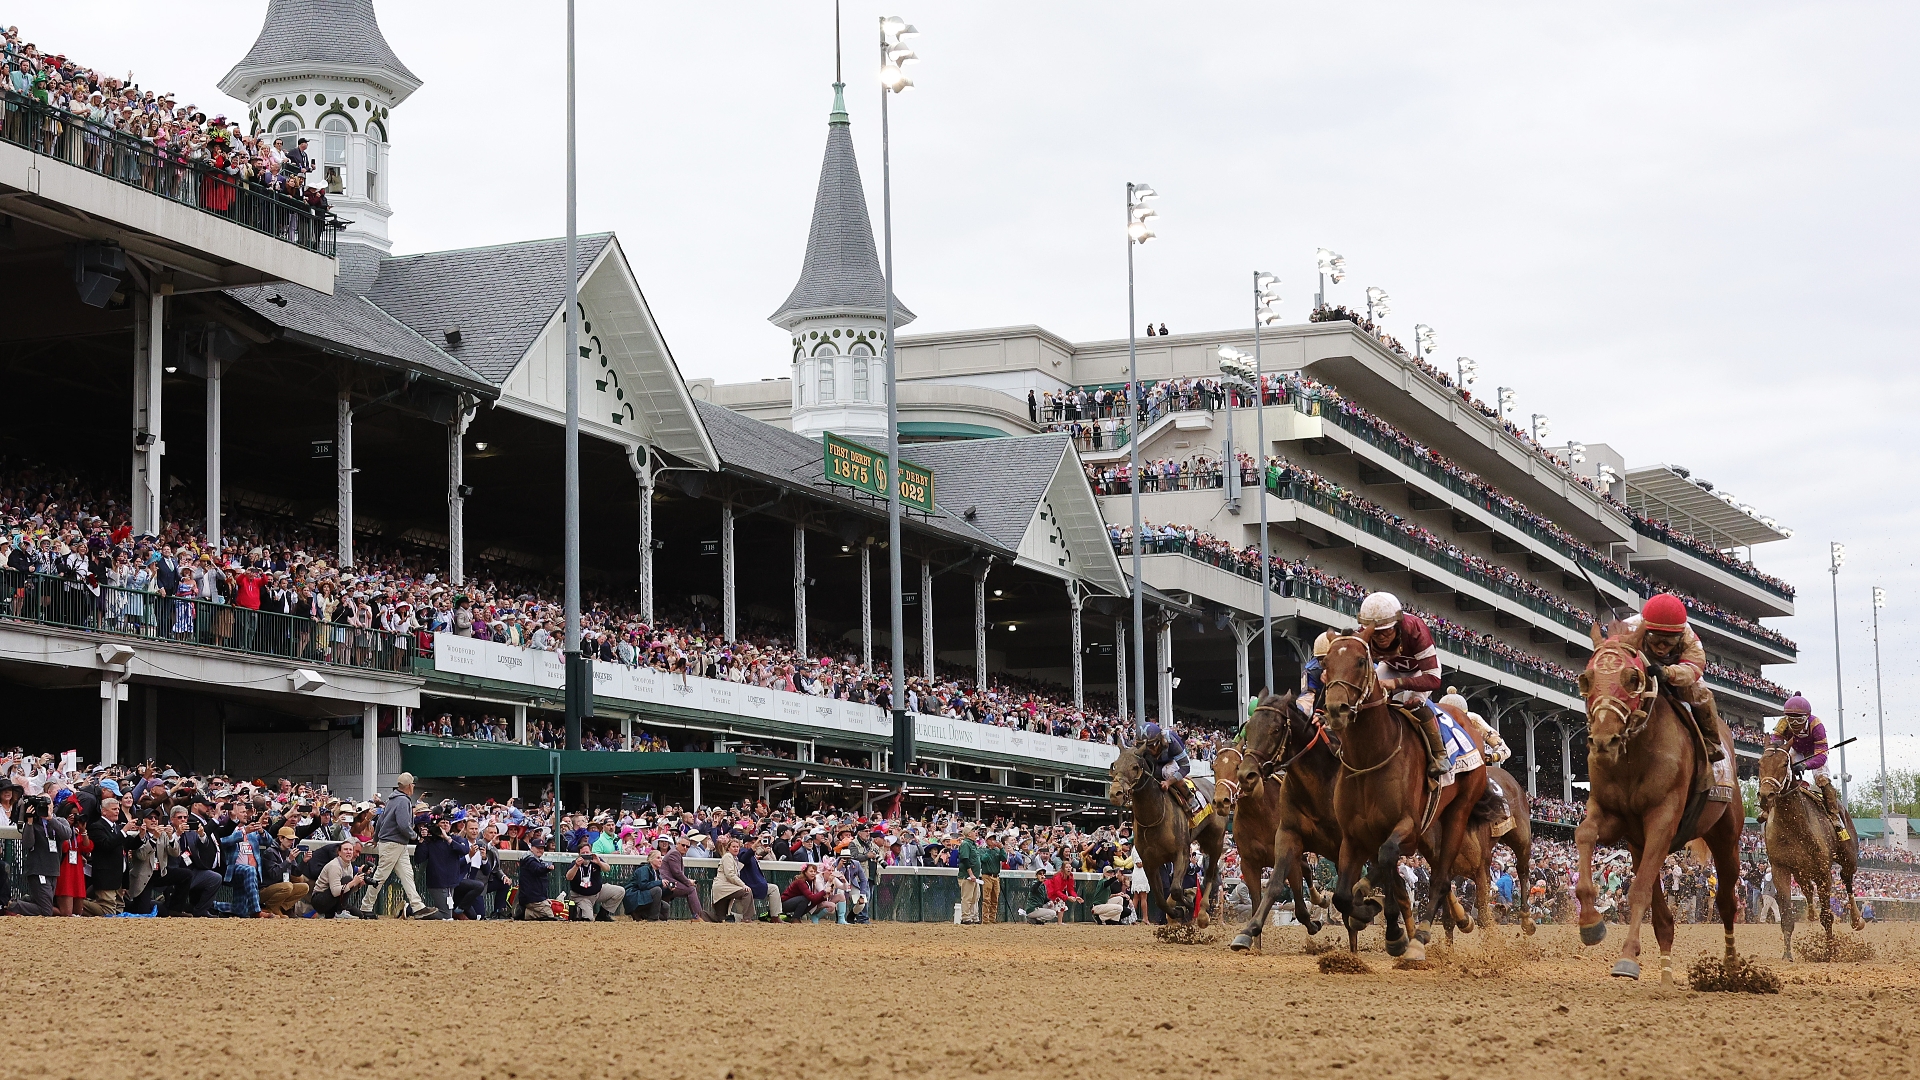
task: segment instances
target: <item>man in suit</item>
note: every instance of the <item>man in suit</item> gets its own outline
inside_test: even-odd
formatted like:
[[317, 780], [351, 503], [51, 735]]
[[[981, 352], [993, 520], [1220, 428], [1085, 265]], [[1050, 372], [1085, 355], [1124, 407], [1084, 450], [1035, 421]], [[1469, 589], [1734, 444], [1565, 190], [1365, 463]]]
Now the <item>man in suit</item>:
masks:
[[663, 904], [670, 904], [675, 897], [685, 899], [699, 921], [708, 922], [715, 921], [703, 907], [700, 897], [700, 890], [691, 880], [685, 869], [684, 859], [690, 846], [689, 838], [684, 835], [678, 837], [672, 850], [662, 858], [660, 873], [663, 883], [663, 893], [661, 897]]
[[167, 893], [166, 909], [170, 915], [212, 916], [214, 898], [224, 879], [218, 868], [221, 864], [219, 840], [213, 835], [211, 823], [190, 813], [186, 807], [176, 805], [171, 812], [170, 825], [174, 842], [161, 886]]

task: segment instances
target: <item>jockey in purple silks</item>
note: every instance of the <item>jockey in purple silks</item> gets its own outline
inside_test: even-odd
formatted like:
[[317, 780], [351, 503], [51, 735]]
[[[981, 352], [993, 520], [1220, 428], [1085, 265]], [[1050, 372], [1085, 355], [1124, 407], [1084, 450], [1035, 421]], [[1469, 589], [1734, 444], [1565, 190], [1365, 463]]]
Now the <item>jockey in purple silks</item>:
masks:
[[[1815, 778], [1821, 799], [1839, 838], [1844, 841], [1849, 838], [1849, 827], [1839, 793], [1833, 788], [1828, 769], [1828, 739], [1822, 722], [1811, 714], [1811, 703], [1803, 696], [1796, 693], [1785, 704], [1783, 718], [1773, 734], [1773, 742], [1787, 746], [1794, 761]], [[1766, 814], [1762, 809], [1759, 820], [1764, 822]]]

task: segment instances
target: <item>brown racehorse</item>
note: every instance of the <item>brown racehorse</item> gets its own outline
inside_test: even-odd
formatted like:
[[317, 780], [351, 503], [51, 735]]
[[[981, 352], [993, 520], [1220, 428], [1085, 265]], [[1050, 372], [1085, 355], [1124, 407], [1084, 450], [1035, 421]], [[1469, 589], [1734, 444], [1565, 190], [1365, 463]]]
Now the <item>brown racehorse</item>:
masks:
[[[1273, 806], [1268, 818], [1272, 832], [1265, 841], [1253, 822], [1237, 816], [1234, 833], [1241, 851], [1260, 850], [1275, 873], [1258, 899], [1250, 918], [1232, 942], [1233, 950], [1259, 952], [1262, 929], [1283, 888], [1292, 892], [1296, 920], [1313, 935], [1322, 928], [1308, 908], [1313, 879], [1303, 860], [1306, 852], [1335, 854], [1339, 851], [1340, 835], [1332, 814], [1333, 789], [1341, 766], [1322, 730], [1297, 708], [1294, 694], [1264, 697], [1247, 723], [1236, 780], [1242, 807], [1255, 800]], [[1257, 884], [1257, 876], [1247, 875], [1246, 880]], [[1243, 874], [1248, 857], [1243, 854]]]
[[[1432, 827], [1430, 866], [1454, 867], [1471, 817], [1485, 794], [1487, 781], [1484, 766], [1459, 774], [1453, 783], [1430, 793], [1426, 777], [1426, 743], [1410, 722], [1394, 711], [1379, 681], [1371, 648], [1361, 637], [1350, 635], [1334, 639], [1323, 661], [1324, 700], [1329, 731], [1337, 741], [1341, 767], [1335, 785], [1332, 809], [1341, 834], [1334, 905], [1349, 918], [1350, 948], [1357, 948], [1356, 918], [1362, 928], [1385, 908], [1388, 955], [1424, 959], [1424, 944], [1400, 925], [1403, 913], [1412, 922], [1413, 901], [1398, 873], [1399, 858], [1423, 845], [1423, 832]], [[1451, 888], [1431, 888], [1423, 933], [1428, 933], [1443, 900], [1451, 898]], [[1370, 868], [1366, 880], [1373, 895], [1356, 895], [1363, 865]]]
[[[1629, 896], [1629, 930], [1612, 975], [1638, 980], [1641, 923], [1650, 911], [1661, 956], [1661, 984], [1671, 986], [1674, 919], [1659, 882], [1663, 860], [1681, 842], [1700, 838], [1711, 852], [1717, 873], [1717, 901], [1725, 932], [1725, 956], [1735, 956], [1734, 925], [1739, 874], [1738, 845], [1745, 813], [1737, 785], [1729, 803], [1705, 802], [1691, 837], [1677, 837], [1698, 769], [1709, 765], [1697, 755], [1690, 726], [1646, 671], [1639, 634], [1614, 622], [1603, 635], [1597, 623], [1592, 630], [1596, 650], [1578, 681], [1588, 714], [1590, 795], [1584, 820], [1576, 829], [1579, 865], [1578, 896], [1582, 942], [1591, 946], [1605, 939], [1606, 924], [1597, 908], [1592, 866], [1594, 846], [1626, 841], [1635, 866]], [[1730, 735], [1721, 723], [1715, 733], [1729, 761], [1734, 754]]]
[[[1497, 845], [1508, 847], [1515, 857], [1514, 873], [1522, 932], [1530, 935], [1536, 931], [1527, 900], [1530, 872], [1531, 829], [1525, 790], [1514, 777], [1500, 766], [1489, 764], [1486, 768], [1489, 791], [1498, 790], [1512, 816], [1513, 828], [1498, 837], [1492, 837], [1493, 817], [1476, 815], [1455, 865], [1456, 876], [1472, 878], [1475, 883], [1477, 921], [1481, 927], [1493, 927], [1491, 895], [1491, 848]], [[1455, 917], [1462, 932], [1471, 932], [1472, 926], [1456, 908]], [[1448, 926], [1448, 939], [1451, 944], [1453, 926]]]
[[1761, 805], [1769, 814], [1764, 830], [1765, 851], [1774, 870], [1775, 887], [1779, 893], [1785, 960], [1793, 959], [1791, 943], [1797, 915], [1791, 902], [1790, 880], [1797, 880], [1808, 901], [1810, 919], [1816, 904], [1829, 955], [1832, 949], [1831, 867], [1839, 866], [1853, 929], [1857, 932], [1865, 926], [1852, 890], [1858, 861], [1858, 838], [1839, 841], [1827, 815], [1816, 796], [1789, 778], [1790, 756], [1787, 746], [1771, 746], [1761, 756], [1759, 788]]
[[[1142, 861], [1148, 880], [1151, 899], [1171, 919], [1182, 923], [1195, 922], [1204, 929], [1208, 921], [1207, 908], [1218, 896], [1226, 827], [1218, 814], [1211, 815], [1194, 831], [1177, 798], [1161, 788], [1157, 773], [1138, 746], [1125, 748], [1110, 768], [1109, 800], [1115, 804], [1132, 808], [1135, 853]], [[1190, 846], [1197, 842], [1207, 862], [1200, 896], [1188, 898], [1181, 886], [1188, 867]], [[1211, 785], [1203, 778], [1196, 781], [1204, 798], [1212, 799]], [[1163, 872], [1171, 867], [1171, 878]]]

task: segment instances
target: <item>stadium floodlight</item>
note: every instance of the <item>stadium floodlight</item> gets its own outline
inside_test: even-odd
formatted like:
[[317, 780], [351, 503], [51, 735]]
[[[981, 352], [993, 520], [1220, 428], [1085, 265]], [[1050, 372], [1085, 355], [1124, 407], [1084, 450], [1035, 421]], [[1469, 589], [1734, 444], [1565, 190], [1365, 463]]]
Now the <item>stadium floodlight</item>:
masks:
[[1830, 569], [1836, 573], [1844, 564], [1847, 554], [1845, 546], [1838, 542], [1830, 542]]
[[1346, 265], [1344, 257], [1329, 249], [1322, 247], [1317, 249], [1316, 260], [1319, 285], [1315, 300], [1316, 310], [1326, 307], [1326, 287], [1329, 277], [1335, 285], [1342, 281], [1346, 273]]
[[[1877, 586], [1872, 588], [1872, 607], [1878, 737], [1880, 748], [1880, 786], [1883, 798], [1883, 818], [1891, 818], [1891, 800], [1892, 790], [1887, 769], [1884, 723], [1884, 700], [1882, 688], [1878, 624], [1880, 611], [1885, 607], [1885, 590]], [[1893, 846], [1893, 836], [1889, 834], [1889, 847]]]
[[1884, 609], [1886, 605], [1886, 595], [1884, 589], [1880, 587], [1874, 587], [1872, 590], [1872, 606], [1876, 609]]
[[1586, 444], [1571, 440], [1566, 446], [1571, 464], [1581, 464], [1585, 462], [1587, 448]]
[[887, 91], [896, 94], [910, 90], [914, 84], [905, 71], [905, 65], [917, 61], [918, 57], [904, 42], [907, 38], [918, 36], [918, 30], [895, 15], [880, 19], [882, 42], [882, 64], [880, 80]]
[[1515, 405], [1516, 392], [1511, 388], [1499, 387], [1496, 393], [1496, 408], [1499, 415], [1503, 418], [1512, 412]]
[[[1126, 422], [1127, 428], [1132, 537], [1142, 537], [1140, 436], [1143, 410], [1137, 359], [1134, 248], [1156, 236], [1150, 222], [1157, 216], [1148, 203], [1159, 196], [1156, 190], [1146, 183], [1126, 183], [1127, 228], [1128, 346]], [[1142, 578], [1142, 543], [1132, 544], [1132, 576], [1130, 584], [1133, 631], [1133, 700], [1136, 707], [1132, 715], [1136, 736], [1143, 734], [1146, 722], [1145, 599]], [[1127, 686], [1115, 687], [1123, 717], [1127, 716]]]
[[[1839, 542], [1830, 540], [1830, 577], [1832, 592], [1836, 687], [1835, 710], [1837, 742], [1845, 743], [1844, 684], [1841, 661], [1841, 635], [1838, 596], [1838, 575], [1846, 560], [1846, 547]], [[1850, 777], [1846, 766], [1844, 745], [1839, 752], [1841, 756], [1840, 764], [1841, 800], [1842, 806], [1847, 804]]]
[[1131, 242], [1142, 244], [1156, 237], [1152, 222], [1158, 216], [1156, 211], [1146, 203], [1157, 196], [1157, 192], [1150, 186], [1129, 184], [1129, 223], [1127, 229]]
[[1437, 338], [1435, 331], [1429, 326], [1425, 324], [1417, 324], [1414, 328], [1414, 339], [1416, 347], [1416, 359], [1422, 358], [1426, 353], [1431, 353], [1435, 346]]
[[1375, 286], [1366, 287], [1365, 293], [1368, 313], [1367, 318], [1370, 323], [1379, 318], [1383, 318], [1390, 314], [1390, 308], [1388, 304], [1390, 298], [1383, 288]]
[[1603, 464], [1598, 467], [1599, 478], [1605, 486], [1611, 487], [1620, 481], [1620, 476], [1611, 465]]
[[1551, 419], [1545, 414], [1531, 414], [1531, 427], [1534, 441], [1538, 444], [1543, 444], [1546, 438], [1550, 437], [1551, 429]]
[[1469, 357], [1462, 356], [1456, 359], [1457, 384], [1463, 389], [1477, 382], [1477, 363]]
[[1255, 272], [1255, 318], [1258, 325], [1273, 325], [1281, 321], [1282, 316], [1279, 309], [1282, 299], [1278, 291], [1279, 278], [1267, 272]]
[[1231, 346], [1221, 345], [1217, 351], [1219, 369], [1225, 373], [1243, 378], [1249, 377], [1252, 373], [1252, 356]]

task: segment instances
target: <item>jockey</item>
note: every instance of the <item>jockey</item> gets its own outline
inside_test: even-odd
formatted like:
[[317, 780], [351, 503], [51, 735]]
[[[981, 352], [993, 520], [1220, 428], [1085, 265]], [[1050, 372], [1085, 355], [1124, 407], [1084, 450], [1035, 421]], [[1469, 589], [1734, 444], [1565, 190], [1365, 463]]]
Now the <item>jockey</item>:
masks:
[[1450, 687], [1439, 703], [1443, 706], [1455, 708], [1466, 717], [1467, 726], [1477, 734], [1485, 746], [1485, 759], [1487, 764], [1499, 764], [1511, 757], [1512, 752], [1499, 733], [1477, 713], [1472, 712], [1466, 698]]
[[1705, 711], [1706, 720], [1700, 723], [1710, 761], [1722, 761], [1726, 755], [1719, 736], [1720, 726], [1715, 699], [1704, 683], [1705, 652], [1699, 637], [1690, 627], [1685, 603], [1672, 593], [1659, 593], [1647, 599], [1640, 614], [1626, 620], [1628, 631], [1644, 630], [1641, 647], [1649, 663], [1648, 673], [1663, 679], [1688, 704]]
[[1190, 778], [1191, 760], [1181, 737], [1170, 729], [1163, 729], [1158, 723], [1149, 722], [1144, 729], [1143, 752], [1156, 771], [1162, 788], [1173, 793], [1195, 824], [1204, 817], [1208, 809]]
[[1387, 592], [1375, 592], [1363, 599], [1358, 615], [1361, 637], [1367, 642], [1377, 663], [1376, 673], [1383, 692], [1413, 715], [1429, 749], [1428, 775], [1436, 780], [1450, 772], [1450, 760], [1440, 732], [1438, 717], [1428, 698], [1442, 687], [1439, 658], [1430, 629], [1417, 615], [1405, 612], [1398, 598]]
[[1336, 636], [1335, 631], [1327, 630], [1317, 637], [1312, 647], [1312, 658], [1303, 666], [1302, 681], [1302, 692], [1296, 701], [1303, 713], [1310, 717], [1314, 715], [1316, 701], [1324, 688], [1322, 678], [1324, 658]]
[[1849, 839], [1848, 826], [1840, 810], [1842, 802], [1830, 779], [1828, 767], [1828, 739], [1822, 722], [1811, 714], [1810, 701], [1796, 692], [1784, 705], [1785, 715], [1773, 734], [1773, 742], [1787, 746], [1791, 756], [1803, 769], [1814, 777], [1825, 809], [1840, 840]]

